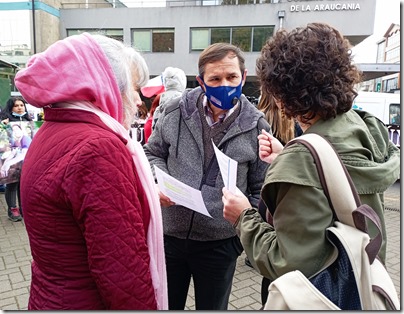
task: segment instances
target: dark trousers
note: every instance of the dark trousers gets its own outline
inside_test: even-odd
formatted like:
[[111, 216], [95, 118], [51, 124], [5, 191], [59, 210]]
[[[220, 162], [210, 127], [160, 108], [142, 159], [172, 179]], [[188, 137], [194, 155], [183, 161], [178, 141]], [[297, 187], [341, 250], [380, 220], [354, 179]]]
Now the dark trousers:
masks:
[[271, 280], [265, 277], [262, 278], [261, 293], [261, 302], [264, 307], [267, 300], [269, 294], [268, 290], [270, 283], [271, 285]]
[[243, 250], [238, 236], [229, 239], [214, 241], [202, 241], [186, 240], [168, 236], [164, 236], [168, 284], [169, 310], [184, 310], [191, 278], [191, 275], [193, 279], [195, 292], [195, 302], [196, 310], [227, 310], [237, 258]]
[[18, 203], [20, 207], [20, 213], [22, 214], [21, 202], [20, 195], [20, 181], [12, 183], [8, 183], [6, 184], [5, 193], [5, 199], [9, 210], [10, 209], [16, 207], [17, 207], [17, 200], [18, 198]]

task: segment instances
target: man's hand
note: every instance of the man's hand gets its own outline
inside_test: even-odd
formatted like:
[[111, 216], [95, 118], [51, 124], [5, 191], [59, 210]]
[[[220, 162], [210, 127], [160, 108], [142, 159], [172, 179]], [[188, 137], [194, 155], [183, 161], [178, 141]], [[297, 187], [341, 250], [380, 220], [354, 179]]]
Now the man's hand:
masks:
[[156, 189], [158, 192], [159, 197], [160, 199], [160, 203], [162, 207], [167, 207], [175, 205], [176, 203], [173, 202], [166, 196], [161, 192], [160, 191], [157, 184], [156, 185]]

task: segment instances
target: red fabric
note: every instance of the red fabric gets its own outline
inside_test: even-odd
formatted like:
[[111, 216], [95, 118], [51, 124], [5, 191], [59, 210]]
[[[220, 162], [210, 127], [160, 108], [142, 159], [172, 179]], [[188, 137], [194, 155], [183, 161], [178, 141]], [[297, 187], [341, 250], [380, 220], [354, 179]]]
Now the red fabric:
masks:
[[152, 126], [153, 116], [149, 116], [149, 117], [146, 121], [144, 125], [144, 129], [145, 143], [147, 143], [150, 136], [152, 132]]
[[104, 309], [155, 310], [157, 306], [149, 269], [149, 258], [146, 237], [147, 228], [150, 217], [149, 207], [130, 154], [125, 147], [124, 140], [105, 126], [96, 115], [77, 110], [65, 109], [45, 109], [45, 122], [34, 138], [24, 162], [21, 180], [21, 189], [25, 223], [29, 238], [33, 260], [29, 310], [99, 310]]

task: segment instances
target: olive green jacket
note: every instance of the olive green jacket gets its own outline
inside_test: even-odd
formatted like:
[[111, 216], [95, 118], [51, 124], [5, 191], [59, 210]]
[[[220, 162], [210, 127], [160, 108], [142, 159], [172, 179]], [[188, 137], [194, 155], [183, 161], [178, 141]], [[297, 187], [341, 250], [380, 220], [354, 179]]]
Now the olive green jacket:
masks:
[[[240, 217], [236, 227], [246, 253], [254, 267], [264, 276], [272, 280], [292, 270], [299, 270], [308, 277], [313, 276], [329, 264], [333, 254], [333, 247], [326, 239], [325, 231], [333, 222], [332, 212], [322, 188], [312, 156], [306, 147], [298, 143], [285, 148], [268, 169], [261, 193], [261, 197], [270, 211], [274, 213], [273, 217], [274, 227], [263, 221], [256, 209], [245, 210]], [[383, 192], [399, 178], [400, 166], [400, 151], [389, 141], [387, 129], [380, 120], [367, 113], [351, 110], [349, 112], [339, 115], [334, 119], [326, 121], [319, 120], [304, 133], [317, 133], [329, 140], [337, 151], [351, 176], [360, 196], [362, 203], [371, 206], [381, 218], [384, 240], [379, 256], [384, 263], [386, 250], [386, 232], [383, 214], [384, 208]], [[369, 232], [374, 235], [374, 230], [369, 224]]]

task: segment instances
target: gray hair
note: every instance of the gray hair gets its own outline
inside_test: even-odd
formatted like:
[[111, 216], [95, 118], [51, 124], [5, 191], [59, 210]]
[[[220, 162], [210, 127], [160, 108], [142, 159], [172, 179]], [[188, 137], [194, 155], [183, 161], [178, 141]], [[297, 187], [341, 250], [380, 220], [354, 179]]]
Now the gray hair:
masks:
[[[125, 45], [121, 42], [102, 35], [92, 35], [95, 40], [104, 52], [110, 64], [115, 76], [117, 84], [122, 95], [122, 98], [130, 102], [130, 104], [136, 107], [133, 103], [135, 86], [139, 88], [144, 86], [147, 84], [149, 77], [149, 71], [146, 63], [144, 59], [140, 54], [140, 53], [133, 48]], [[137, 82], [132, 81], [135, 74], [137, 78]]]

